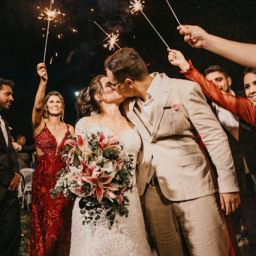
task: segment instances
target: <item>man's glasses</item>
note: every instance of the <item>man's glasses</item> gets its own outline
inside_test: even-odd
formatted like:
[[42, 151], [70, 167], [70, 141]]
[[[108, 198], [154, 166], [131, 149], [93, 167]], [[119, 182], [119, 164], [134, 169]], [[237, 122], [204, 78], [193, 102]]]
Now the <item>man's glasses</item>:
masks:
[[118, 87], [121, 83], [122, 82], [110, 83], [112, 82], [107, 82], [106, 86], [107, 84], [107, 87], [111, 87], [113, 89], [117, 89]]

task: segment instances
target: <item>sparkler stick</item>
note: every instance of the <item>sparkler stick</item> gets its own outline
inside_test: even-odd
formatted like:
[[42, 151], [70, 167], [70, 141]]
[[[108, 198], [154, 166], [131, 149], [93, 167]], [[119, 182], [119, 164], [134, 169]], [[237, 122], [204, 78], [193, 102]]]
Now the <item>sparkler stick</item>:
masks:
[[[54, 16], [54, 14], [52, 12], [52, 5], [54, 4], [54, 0], [50, 0], [50, 5], [48, 15], [49, 16], [47, 20], [47, 27], [46, 34], [45, 45], [44, 50], [43, 61], [45, 64], [46, 56], [48, 41], [50, 27], [50, 23]], [[52, 14], [52, 16], [49, 15]]]
[[179, 26], [181, 26], [181, 24], [178, 18], [170, 4], [168, 0], [166, 0], [166, 2], [168, 5], [176, 20]]
[[93, 21], [96, 26], [108, 37], [103, 40], [108, 42], [103, 45], [106, 49], [108, 47], [109, 50], [114, 50], [115, 44], [119, 49], [122, 48], [118, 45], [117, 41], [119, 40], [119, 35], [118, 33], [114, 34], [116, 33], [110, 33], [110, 34], [105, 31], [96, 21]]
[[139, 11], [141, 12], [144, 17], [154, 30], [165, 45], [168, 48], [170, 48], [166, 42], [158, 31], [155, 27], [150, 20], [143, 11], [144, 6], [143, 5], [144, 1], [138, 0], [131, 0], [130, 3], [130, 7], [129, 5], [130, 11], [133, 14]]

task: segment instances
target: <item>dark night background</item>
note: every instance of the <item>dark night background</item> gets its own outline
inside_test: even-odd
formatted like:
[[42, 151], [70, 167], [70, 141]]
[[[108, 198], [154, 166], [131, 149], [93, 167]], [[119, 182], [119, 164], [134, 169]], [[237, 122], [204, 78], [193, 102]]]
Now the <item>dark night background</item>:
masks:
[[[74, 92], [86, 86], [92, 77], [96, 74], [104, 72], [103, 67], [104, 58], [112, 53], [102, 47], [105, 36], [91, 21], [95, 20], [109, 33], [118, 27], [120, 34], [120, 45], [136, 48], [147, 62], [151, 71], [158, 71], [165, 72], [170, 76], [182, 78], [177, 69], [168, 65], [166, 48], [141, 14], [131, 15], [128, 10], [129, 0], [55, 0], [55, 6], [59, 7], [66, 15], [63, 23], [56, 26], [51, 26], [47, 56], [49, 79], [48, 90], [59, 90], [66, 100], [65, 121], [75, 125], [76, 117]], [[13, 137], [21, 133], [27, 135], [30, 142], [32, 141], [31, 112], [38, 81], [36, 73], [36, 64], [42, 60], [44, 45], [44, 41], [42, 28], [46, 26], [46, 22], [37, 19], [38, 13], [37, 6], [44, 7], [49, 7], [49, 0], [0, 0], [0, 76], [14, 80], [16, 84], [15, 91], [15, 101], [10, 109], [6, 114], [7, 119], [13, 128]], [[169, 0], [182, 24], [199, 24], [209, 32], [230, 39], [247, 42], [256, 42], [256, 0]], [[221, 65], [233, 76], [233, 89], [242, 90], [242, 78], [243, 67], [203, 50], [193, 49], [183, 42], [183, 38], [178, 34], [176, 28], [177, 24], [172, 14], [164, 0], [146, 0], [144, 11], [171, 47], [181, 50], [187, 58], [191, 58], [196, 66], [201, 70], [210, 65], [215, 64]], [[50, 66], [49, 61], [56, 51], [58, 55]], [[56, 38], [58, 33], [64, 34], [61, 39]], [[72, 33], [71, 28], [77, 29], [79, 33]]]

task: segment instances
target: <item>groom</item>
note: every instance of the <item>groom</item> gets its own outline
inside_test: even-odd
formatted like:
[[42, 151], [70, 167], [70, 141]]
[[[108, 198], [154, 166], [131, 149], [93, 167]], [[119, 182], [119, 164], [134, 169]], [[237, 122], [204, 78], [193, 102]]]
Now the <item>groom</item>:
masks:
[[[145, 221], [154, 246], [160, 256], [179, 255], [184, 255], [181, 236], [183, 237], [190, 254], [199, 256], [206, 255], [224, 256], [228, 255], [229, 240], [223, 216], [220, 210], [220, 206], [225, 213], [229, 214], [237, 208], [240, 202], [236, 177], [230, 150], [226, 136], [207, 103], [199, 86], [195, 83], [185, 80], [168, 78], [165, 74], [157, 73], [149, 74], [145, 63], [138, 53], [132, 48], [122, 48], [107, 58], [105, 62], [105, 67], [111, 86], [121, 94], [130, 99], [124, 105], [127, 117], [135, 124], [143, 140], [143, 155], [137, 174], [137, 182], [139, 193], [142, 198], [145, 214]], [[217, 170], [217, 189], [212, 176], [212, 171], [204, 152], [195, 140], [194, 134], [195, 130], [199, 133]]]

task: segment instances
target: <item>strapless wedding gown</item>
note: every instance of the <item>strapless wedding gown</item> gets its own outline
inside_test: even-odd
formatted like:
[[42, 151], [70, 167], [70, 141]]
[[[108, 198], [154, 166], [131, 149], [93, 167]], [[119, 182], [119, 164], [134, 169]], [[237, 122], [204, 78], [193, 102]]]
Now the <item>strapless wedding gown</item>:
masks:
[[[104, 218], [104, 214], [97, 223], [96, 226], [88, 224], [82, 224], [82, 218], [78, 204], [79, 198], [76, 199], [73, 210], [72, 215], [71, 243], [70, 256], [148, 256], [152, 255], [147, 239], [147, 237], [139, 195], [138, 194], [134, 174], [133, 181], [134, 186], [132, 191], [128, 193], [129, 202], [128, 211], [129, 209], [128, 217], [121, 217], [117, 214], [113, 226], [109, 229], [108, 221]], [[134, 170], [136, 167], [136, 158], [141, 145], [141, 141], [139, 136], [135, 129], [129, 129], [124, 133], [120, 139], [124, 145], [125, 153], [134, 155], [134, 164], [133, 162]], [[87, 132], [91, 129], [95, 129], [95, 125], [88, 127], [83, 118], [76, 124], [76, 133], [84, 137]], [[111, 134], [111, 132], [97, 125], [97, 130], [103, 131], [106, 134]]]

